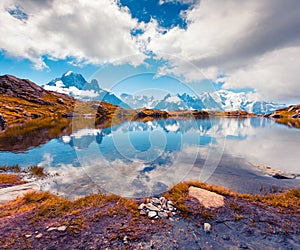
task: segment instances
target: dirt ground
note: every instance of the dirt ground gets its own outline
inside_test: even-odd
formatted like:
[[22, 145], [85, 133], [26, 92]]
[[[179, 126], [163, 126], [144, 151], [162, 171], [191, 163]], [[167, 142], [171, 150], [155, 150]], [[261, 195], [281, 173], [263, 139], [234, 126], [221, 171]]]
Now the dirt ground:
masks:
[[[251, 202], [233, 197], [226, 197], [225, 206], [211, 210], [203, 210], [198, 201], [192, 198], [185, 199], [185, 204], [190, 213], [184, 215], [180, 213], [169, 219], [163, 219], [151, 220], [144, 216], [136, 215], [117, 205], [115, 201], [110, 201], [100, 207], [94, 207], [86, 206], [82, 209], [53, 218], [47, 218], [37, 217], [37, 211], [33, 210], [26, 212], [18, 213], [0, 218], [0, 249], [121, 249], [300, 249], [300, 213], [290, 209], [280, 209], [257, 202]], [[203, 226], [205, 222], [211, 225], [211, 232], [204, 232]], [[49, 227], [58, 227], [66, 225], [66, 230], [49, 230]]]

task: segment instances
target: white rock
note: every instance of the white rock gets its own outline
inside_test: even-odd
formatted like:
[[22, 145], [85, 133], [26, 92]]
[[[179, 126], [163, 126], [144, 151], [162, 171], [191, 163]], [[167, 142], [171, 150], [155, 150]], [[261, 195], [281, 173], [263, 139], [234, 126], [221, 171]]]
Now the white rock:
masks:
[[204, 223], [204, 231], [207, 233], [211, 231], [211, 225], [208, 223]]
[[49, 232], [57, 229], [56, 227], [50, 227], [46, 230]]
[[24, 238], [29, 238], [33, 235], [30, 234], [28, 234], [24, 236], [26, 237]]
[[147, 212], [144, 210], [140, 210], [140, 215], [147, 215]]
[[173, 202], [169, 200], [167, 203], [173, 206], [174, 206], [174, 203]]
[[138, 208], [140, 210], [144, 209], [144, 208], [147, 206], [143, 203], [139, 205]]
[[37, 240], [38, 239], [42, 237], [43, 235], [44, 234], [40, 233], [36, 235]]
[[148, 204], [146, 204], [146, 208], [152, 211], [159, 211], [159, 208], [158, 208], [152, 204], [150, 203]]
[[124, 244], [128, 244], [128, 236], [125, 236], [123, 239]]
[[151, 220], [152, 219], [156, 217], [157, 216], [157, 212], [155, 211], [149, 211], [148, 216]]
[[168, 214], [165, 212], [160, 212], [162, 211], [158, 212], [158, 216], [161, 218], [168, 218]]
[[151, 200], [151, 204], [152, 203], [156, 205], [159, 205], [160, 204], [160, 200], [157, 198], [152, 198]]
[[60, 231], [64, 231], [68, 228], [65, 226], [61, 226], [56, 228], [58, 229], [56, 230]]

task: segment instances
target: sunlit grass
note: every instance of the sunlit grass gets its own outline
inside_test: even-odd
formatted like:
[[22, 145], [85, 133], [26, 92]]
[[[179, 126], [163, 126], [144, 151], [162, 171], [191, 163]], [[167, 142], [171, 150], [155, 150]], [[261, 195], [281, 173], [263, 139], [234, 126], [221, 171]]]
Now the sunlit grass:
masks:
[[23, 184], [27, 182], [23, 180], [22, 180], [20, 176], [15, 174], [8, 174], [0, 173], [0, 186], [4, 185], [11, 186], [9, 185], [14, 185]]
[[197, 181], [191, 181], [179, 183], [174, 186], [163, 194], [166, 198], [174, 202], [174, 203], [183, 216], [187, 216], [192, 211], [187, 207], [185, 202], [188, 196], [188, 190], [190, 186], [198, 187], [210, 191], [217, 193], [226, 197], [232, 197], [245, 200], [249, 202], [257, 202], [280, 209], [290, 209], [300, 211], [300, 189], [293, 189], [279, 193], [275, 194], [258, 195], [244, 194], [237, 193], [231, 190], [221, 186], [215, 186], [204, 183]]

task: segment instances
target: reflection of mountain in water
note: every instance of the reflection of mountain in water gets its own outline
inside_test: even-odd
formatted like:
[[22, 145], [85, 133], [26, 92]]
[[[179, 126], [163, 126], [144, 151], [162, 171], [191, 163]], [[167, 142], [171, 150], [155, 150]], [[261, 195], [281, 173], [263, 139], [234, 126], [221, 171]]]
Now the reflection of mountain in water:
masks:
[[[224, 118], [217, 118], [215, 119], [182, 120], [177, 120], [169, 119], [145, 122], [128, 122], [103, 129], [90, 129], [88, 128], [82, 129], [68, 136], [64, 136], [62, 139], [63, 142], [67, 143], [72, 147], [78, 149], [83, 149], [88, 148], [91, 143], [95, 142], [100, 145], [105, 137], [109, 136], [118, 132], [125, 134], [128, 133], [139, 132], [152, 132], [156, 130], [160, 130], [167, 134], [178, 134], [183, 135], [187, 133], [195, 133], [202, 137], [213, 139], [213, 137], [223, 137], [230, 136], [231, 138], [244, 139], [244, 136], [242, 131], [244, 127], [253, 128], [264, 127], [274, 123], [270, 120], [257, 118], [246, 119]], [[146, 133], [142, 136], [147, 136], [150, 135]]]
[[35, 119], [25, 124], [21, 124], [17, 126], [10, 127], [6, 129], [5, 133], [0, 134], [0, 151], [20, 152], [24, 152], [32, 148], [45, 144], [49, 141], [55, 138], [58, 138], [71, 133], [72, 129], [71, 125], [72, 121], [66, 118], [62, 118], [58, 120], [54, 120], [51, 118], [38, 119], [40, 120]]

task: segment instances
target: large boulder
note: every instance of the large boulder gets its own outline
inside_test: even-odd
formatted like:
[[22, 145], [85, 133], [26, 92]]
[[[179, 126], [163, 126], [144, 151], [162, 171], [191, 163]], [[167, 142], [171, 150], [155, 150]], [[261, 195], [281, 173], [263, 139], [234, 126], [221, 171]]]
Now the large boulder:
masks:
[[201, 204], [206, 208], [215, 208], [224, 206], [224, 196], [220, 195], [210, 191], [200, 188], [191, 186], [190, 188], [189, 186], [189, 196], [194, 198], [198, 200], [200, 204]]

